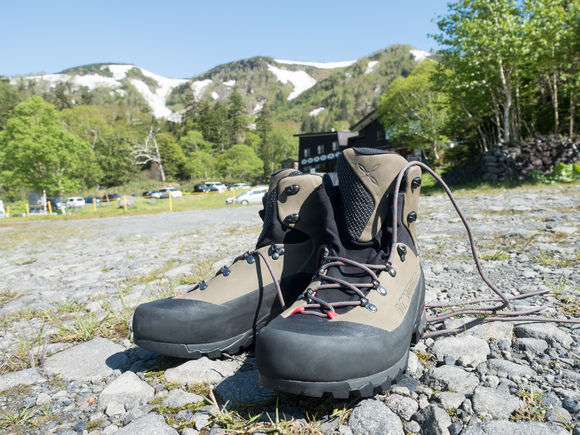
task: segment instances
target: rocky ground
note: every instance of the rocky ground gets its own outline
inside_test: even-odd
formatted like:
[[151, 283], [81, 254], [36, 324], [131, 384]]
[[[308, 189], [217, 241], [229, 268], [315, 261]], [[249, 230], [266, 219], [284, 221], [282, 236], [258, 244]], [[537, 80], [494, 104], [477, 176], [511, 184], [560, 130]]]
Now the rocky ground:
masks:
[[[135, 304], [170, 294], [207, 276], [214, 263], [251, 248], [261, 228], [256, 206], [239, 208], [102, 219], [0, 223], [0, 430], [5, 433], [112, 434], [217, 434], [229, 431], [263, 433], [277, 430], [282, 433], [393, 434], [580, 434], [580, 325], [544, 323], [470, 323], [470, 328], [459, 334], [423, 339], [411, 350], [407, 375], [388, 392], [362, 400], [316, 399], [279, 394], [259, 386], [253, 351], [236, 356], [224, 355], [222, 359], [189, 361], [166, 358], [132, 346], [126, 326]], [[459, 201], [473, 229], [487, 275], [509, 297], [549, 289], [548, 295], [514, 300], [512, 309], [521, 310], [546, 304], [545, 316], [565, 318], [580, 316], [580, 185], [459, 194]], [[427, 281], [429, 303], [460, 301], [491, 295], [474, 268], [464, 230], [449, 201], [442, 195], [422, 197], [419, 215], [419, 245]], [[430, 325], [430, 332], [460, 326], [471, 319], [457, 319]]]

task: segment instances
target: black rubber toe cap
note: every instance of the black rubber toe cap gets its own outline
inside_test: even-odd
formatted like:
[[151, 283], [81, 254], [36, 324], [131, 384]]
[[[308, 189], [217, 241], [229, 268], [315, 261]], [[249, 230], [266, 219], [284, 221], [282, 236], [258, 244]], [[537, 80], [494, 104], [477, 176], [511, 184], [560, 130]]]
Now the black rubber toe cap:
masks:
[[391, 332], [370, 326], [351, 322], [333, 322], [328, 319], [310, 315], [295, 314], [287, 318], [280, 317], [274, 320], [258, 335], [256, 345], [256, 355], [258, 367], [261, 375], [271, 379], [280, 379], [311, 382], [332, 382], [365, 377], [387, 369], [394, 365], [409, 349], [412, 328], [399, 328]]

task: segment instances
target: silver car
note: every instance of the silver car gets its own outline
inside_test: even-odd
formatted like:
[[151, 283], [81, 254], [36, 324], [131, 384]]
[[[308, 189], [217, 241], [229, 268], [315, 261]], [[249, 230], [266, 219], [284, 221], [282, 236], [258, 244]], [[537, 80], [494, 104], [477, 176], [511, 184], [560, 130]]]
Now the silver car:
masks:
[[[246, 191], [240, 194], [235, 197], [235, 204], [256, 204], [262, 202], [262, 197], [268, 192], [268, 187], [257, 187]], [[230, 197], [225, 200], [226, 205], [232, 205], [234, 197]]]

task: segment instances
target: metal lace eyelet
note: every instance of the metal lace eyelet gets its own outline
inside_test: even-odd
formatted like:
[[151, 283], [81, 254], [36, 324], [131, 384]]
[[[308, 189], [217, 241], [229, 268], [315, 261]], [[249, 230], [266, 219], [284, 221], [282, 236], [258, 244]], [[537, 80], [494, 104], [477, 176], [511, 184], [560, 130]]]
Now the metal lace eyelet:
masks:
[[397, 251], [400, 257], [402, 262], [404, 262], [406, 257], [407, 251], [407, 249], [405, 245], [398, 245], [397, 247]]
[[388, 273], [393, 277], [397, 276], [396, 275], [396, 271], [394, 267], [390, 266], [388, 268]]
[[420, 187], [422, 183], [422, 181], [421, 177], [415, 177], [411, 182], [411, 187], [414, 189]]
[[382, 296], [386, 296], [387, 292], [385, 288], [384, 287], [379, 285], [376, 289], [378, 293]]
[[225, 265], [220, 269], [223, 275], [224, 276], [226, 277], [230, 275], [231, 274], [231, 270], [226, 266]]
[[284, 191], [291, 195], [296, 195], [300, 190], [300, 186], [295, 184], [291, 185], [290, 185], [285, 188]]
[[255, 259], [253, 255], [248, 255], [246, 258], [247, 263], [249, 264], [253, 264], [255, 261]]
[[201, 281], [199, 285], [200, 290], [202, 291], [206, 289], [207, 289], [208, 285], [205, 281]]

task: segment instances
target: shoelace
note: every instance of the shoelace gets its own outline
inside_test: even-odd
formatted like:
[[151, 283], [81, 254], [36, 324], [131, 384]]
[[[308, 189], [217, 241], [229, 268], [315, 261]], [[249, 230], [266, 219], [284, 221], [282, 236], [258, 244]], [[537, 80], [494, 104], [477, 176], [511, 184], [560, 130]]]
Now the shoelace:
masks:
[[[298, 313], [314, 315], [324, 317], [334, 318], [338, 316], [334, 308], [350, 306], [362, 306], [373, 312], [377, 312], [377, 307], [369, 302], [363, 290], [364, 289], [373, 289], [384, 295], [386, 294], [386, 289], [380, 285], [376, 271], [380, 272], [388, 270], [389, 266], [385, 264], [381, 265], [363, 264], [346, 258], [330, 255], [330, 251], [326, 247], [322, 247], [323, 255], [322, 254], [323, 262], [315, 277], [322, 282], [321, 284], [310, 288], [300, 297], [311, 302], [295, 309], [292, 314]], [[327, 276], [326, 272], [330, 267], [352, 266], [359, 268], [373, 280], [369, 283], [361, 283], [353, 284], [338, 278]], [[351, 290], [359, 296], [359, 300], [354, 300], [334, 302], [327, 302], [315, 295], [316, 291], [328, 289], [339, 289], [341, 288]], [[325, 313], [320, 310], [326, 309]], [[326, 280], [327, 284], [323, 284]]]
[[[391, 264], [397, 241], [397, 227], [398, 195], [402, 181], [408, 169], [414, 166], [419, 166], [431, 174], [444, 189], [466, 229], [470, 244], [472, 255], [478, 272], [485, 284], [499, 297], [475, 299], [461, 302], [426, 304], [426, 308], [432, 309], [437, 308], [447, 308], [447, 310], [427, 317], [427, 323], [438, 323], [450, 318], [471, 315], [484, 316], [477, 320], [481, 323], [497, 321], [525, 321], [580, 324], [580, 319], [558, 319], [549, 317], [531, 316], [530, 315], [547, 309], [549, 307], [545, 306], [519, 311], [502, 311], [508, 306], [510, 301], [546, 294], [551, 290], [546, 290], [510, 297], [506, 297], [486, 276], [481, 266], [471, 229], [448, 186], [434, 171], [422, 162], [412, 161], [403, 168], [398, 175], [393, 196], [393, 238], [389, 257], [386, 263]], [[463, 331], [463, 327], [440, 330], [423, 334], [423, 338], [438, 336]], [[499, 304], [478, 306], [479, 304], [499, 302]], [[451, 307], [462, 307], [457, 310]]]
[[[268, 270], [275, 286], [282, 308], [286, 308], [284, 299], [278, 278], [276, 276], [268, 259], [266, 254], [259, 250], [251, 250], [243, 253], [234, 258], [231, 262], [223, 266], [211, 277], [196, 284], [185, 292], [186, 294], [198, 289], [201, 291], [205, 290], [208, 286], [209, 282], [219, 275], [229, 276], [231, 272], [230, 268], [238, 261], [245, 260], [250, 264], [254, 263], [257, 259], [256, 256], [261, 258]], [[283, 251], [275, 245], [271, 245], [269, 252], [279, 255], [282, 255]], [[178, 292], [177, 295], [178, 296], [184, 293]]]
[[[427, 323], [438, 323], [450, 318], [461, 316], [475, 315], [480, 317], [477, 321], [481, 323], [497, 321], [526, 321], [580, 324], [580, 320], [574, 319], [560, 319], [529, 315], [548, 309], [544, 306], [520, 311], [503, 311], [511, 301], [546, 294], [550, 290], [545, 290], [514, 296], [506, 297], [486, 276], [481, 266], [472, 231], [448, 186], [434, 171], [422, 162], [411, 161], [398, 174], [393, 195], [393, 235], [389, 255], [384, 265], [375, 265], [363, 264], [341, 257], [329, 256], [327, 247], [323, 264], [315, 276], [322, 283], [310, 288], [300, 297], [310, 302], [294, 310], [292, 314], [298, 313], [333, 318], [338, 317], [335, 308], [350, 306], [362, 306], [372, 311], [376, 311], [376, 307], [368, 301], [362, 289], [375, 289], [382, 294], [387, 294], [385, 288], [380, 285], [376, 272], [388, 271], [393, 274], [392, 262], [396, 251], [397, 239], [398, 196], [403, 179], [407, 171], [414, 166], [419, 166], [431, 174], [444, 189], [466, 229], [470, 244], [472, 254], [478, 273], [484, 282], [498, 297], [474, 299], [466, 301], [446, 303], [425, 304], [428, 309], [443, 308], [448, 310], [427, 316]], [[372, 279], [372, 283], [360, 283], [354, 284], [326, 275], [326, 270], [332, 267], [339, 267], [347, 265], [358, 267]], [[360, 299], [353, 301], [342, 301], [330, 303], [315, 295], [316, 291], [336, 288], [348, 289], [356, 293]], [[422, 338], [433, 337], [463, 331], [464, 327], [446, 329], [425, 333]], [[452, 307], [463, 307], [458, 309]]]

